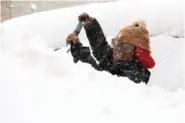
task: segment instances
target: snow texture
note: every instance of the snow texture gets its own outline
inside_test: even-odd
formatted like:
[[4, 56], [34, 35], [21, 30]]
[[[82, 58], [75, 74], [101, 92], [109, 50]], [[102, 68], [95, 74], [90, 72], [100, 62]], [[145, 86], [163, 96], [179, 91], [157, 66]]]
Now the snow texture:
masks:
[[[153, 1], [143, 0], [126, 0], [107, 3], [99, 3], [60, 9], [44, 12], [37, 13], [30, 15], [13, 19], [5, 22], [1, 24], [0, 36], [1, 40], [0, 47], [0, 122], [3, 123], [134, 123], [138, 122], [145, 123], [184, 123], [185, 103], [184, 62], [184, 26], [182, 0], [171, 0], [165, 1], [157, 0]], [[148, 87], [144, 84], [135, 84], [126, 78], [114, 76], [106, 72], [99, 72], [95, 70], [87, 64], [81, 63], [74, 64], [71, 55], [66, 53], [65, 40], [66, 36], [73, 31], [77, 23], [77, 17], [81, 12], [86, 12], [98, 19], [107, 37], [108, 42], [119, 30], [119, 29], [137, 19], [142, 19], [146, 20], [150, 32], [151, 38], [152, 55], [156, 61], [156, 67], [151, 70], [152, 74]], [[85, 45], [89, 46], [83, 29], [80, 35], [81, 40]], [[55, 47], [61, 47], [61, 51], [53, 52]]]

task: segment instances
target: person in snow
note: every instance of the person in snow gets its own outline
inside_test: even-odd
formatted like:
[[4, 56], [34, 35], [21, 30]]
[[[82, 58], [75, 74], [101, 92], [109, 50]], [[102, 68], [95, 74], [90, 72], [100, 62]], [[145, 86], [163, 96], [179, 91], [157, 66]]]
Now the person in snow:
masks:
[[[112, 40], [112, 47], [108, 44], [106, 38], [100, 25], [96, 18], [91, 17], [87, 14], [82, 14], [78, 16], [79, 20], [84, 22], [84, 28], [92, 50], [92, 53], [96, 59], [94, 59], [91, 55], [89, 47], [84, 47], [77, 36], [73, 33], [68, 35], [66, 41], [67, 43], [71, 42], [71, 48], [70, 50], [73, 57], [75, 64], [79, 61], [91, 64], [96, 70], [103, 71], [107, 71], [114, 75], [125, 77], [127, 77], [131, 80], [137, 83], [143, 82], [147, 84], [149, 80], [151, 74], [149, 70], [155, 66], [155, 62], [151, 55], [149, 36], [149, 32], [146, 28], [146, 24], [142, 21], [137, 21], [132, 24], [127, 26], [120, 30], [118, 34]], [[96, 60], [99, 62], [97, 65]]]

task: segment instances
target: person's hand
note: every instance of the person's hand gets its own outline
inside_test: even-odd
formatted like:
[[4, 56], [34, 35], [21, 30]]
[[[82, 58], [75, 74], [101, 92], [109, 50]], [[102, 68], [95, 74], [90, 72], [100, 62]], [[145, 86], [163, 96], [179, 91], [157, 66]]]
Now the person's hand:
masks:
[[83, 13], [78, 16], [78, 20], [85, 22], [86, 22], [90, 21], [90, 17], [87, 13]]
[[72, 43], [70, 42], [75, 43], [79, 43], [80, 41], [78, 37], [79, 36], [77, 36], [73, 33], [72, 33], [68, 35], [66, 39], [66, 43]]

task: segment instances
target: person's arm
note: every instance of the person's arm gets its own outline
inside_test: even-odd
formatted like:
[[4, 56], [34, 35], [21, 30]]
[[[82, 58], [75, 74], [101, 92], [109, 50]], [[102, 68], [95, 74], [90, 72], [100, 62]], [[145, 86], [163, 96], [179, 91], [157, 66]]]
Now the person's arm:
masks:
[[83, 47], [82, 43], [80, 42], [78, 37], [74, 34], [70, 34], [67, 38], [66, 40], [68, 44], [69, 41], [71, 46], [70, 50], [73, 57], [74, 63], [77, 63], [79, 61], [86, 63], [88, 63], [92, 65], [92, 67], [93, 67], [98, 70], [102, 70], [101, 69], [96, 62], [92, 56], [91, 57], [90, 48], [88, 47]]
[[140, 63], [141, 63], [145, 66], [143, 67], [149, 68], [153, 68], [155, 66], [155, 62], [151, 55], [150, 56], [150, 52], [148, 51], [137, 47], [136, 50], [136, 55]]
[[95, 68], [97, 70], [101, 70], [101, 69], [98, 65], [95, 60], [91, 55], [89, 47], [83, 47], [81, 43], [72, 43], [71, 46], [71, 53], [73, 57], [74, 61], [74, 63], [76, 63], [80, 60], [82, 62], [91, 64], [91, 66]]
[[108, 54], [112, 54], [111, 48], [110, 47], [107, 41], [102, 28], [101, 27], [97, 19], [88, 15], [87, 13], [82, 13], [84, 14], [80, 14], [78, 17], [79, 20], [84, 22], [84, 29], [88, 40], [90, 44], [90, 46], [92, 50], [92, 52], [97, 61], [101, 62], [101, 60], [104, 60], [106, 56], [107, 57], [106, 59], [110, 58], [110, 56], [112, 57], [112, 55], [110, 55]]

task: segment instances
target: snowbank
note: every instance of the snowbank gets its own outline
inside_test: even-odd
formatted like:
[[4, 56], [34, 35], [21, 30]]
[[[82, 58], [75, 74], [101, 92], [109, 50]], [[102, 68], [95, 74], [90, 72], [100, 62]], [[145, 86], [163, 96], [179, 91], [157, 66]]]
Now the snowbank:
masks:
[[[38, 13], [18, 18], [13, 19], [2, 24], [1, 27], [1, 38], [2, 40], [1, 45], [1, 49], [3, 49], [3, 52], [10, 51], [14, 49], [20, 49], [26, 45], [30, 42], [38, 42], [34, 46], [30, 45], [30, 47], [49, 47], [54, 48], [64, 46], [66, 36], [72, 32], [77, 23], [77, 16], [84, 11], [95, 17], [99, 20], [106, 35], [108, 40], [118, 32], [120, 28], [128, 24], [132, 23], [133, 20], [139, 19], [143, 19], [147, 21], [148, 26], [150, 33], [151, 37], [151, 44], [153, 52], [152, 52], [157, 63], [155, 69], [151, 71], [153, 71], [153, 76], [150, 83], [153, 85], [155, 84], [164, 88], [173, 90], [180, 87], [185, 88], [183, 81], [182, 72], [183, 61], [181, 56], [183, 47], [184, 27], [182, 5], [182, 0], [174, 1], [176, 0], [161, 1], [157, 0], [155, 1], [141, 0], [136, 4], [136, 0], [122, 1], [95, 4], [95, 3], [92, 4], [68, 8], [59, 9], [51, 11]], [[83, 30], [79, 37], [85, 45], [89, 45], [86, 39], [84, 31]], [[155, 38], [161, 35], [165, 35], [170, 37], [160, 38]], [[101, 8], [101, 11], [97, 11], [97, 8]], [[182, 37], [177, 39], [171, 37]], [[173, 47], [177, 47], [174, 51]], [[168, 57], [167, 59], [164, 57]]]
[[148, 87], [143, 84], [138, 85], [131, 82], [125, 78], [120, 78], [111, 75], [105, 72], [99, 73], [88, 66], [80, 63], [77, 65], [72, 64], [72, 60], [64, 51], [60, 51], [55, 54], [44, 48], [37, 49], [37, 48], [27, 48], [26, 49], [16, 50], [13, 56], [10, 54], [1, 60], [0, 69], [0, 80], [1, 84], [0, 89], [1, 102], [0, 109], [0, 121], [3, 123], [57, 123], [72, 123], [76, 122], [85, 123], [93, 123], [95, 122], [100, 123], [104, 122], [111, 123], [120, 123], [124, 122], [131, 123], [139, 122], [148, 123], [162, 123], [166, 122], [171, 123], [184, 123], [184, 106], [185, 102], [184, 98], [185, 92], [180, 89], [172, 93], [156, 86]]
[[[13, 19], [5, 22], [1, 24], [0, 63], [0, 122], [3, 123], [86, 123], [134, 123], [138, 122], [147, 123], [183, 123], [185, 119], [183, 117], [185, 105], [185, 87], [183, 73], [183, 47], [184, 35], [182, 9], [182, 1], [177, 1], [173, 0], [163, 1], [156, 0], [152, 1], [141, 0], [139, 3], [134, 0], [126, 0], [108, 3], [93, 4], [44, 12]], [[68, 33], [72, 32], [77, 23], [76, 16], [84, 11], [88, 12], [99, 20], [106, 35], [110, 38], [115, 35], [120, 28], [138, 18], [146, 19], [152, 37], [151, 38], [152, 54], [156, 60], [156, 67], [152, 71], [151, 79], [148, 86], [141, 84], [135, 84], [126, 78], [113, 76], [106, 72], [99, 72], [94, 70], [87, 64], [80, 63], [74, 64], [70, 55], [66, 53], [67, 49], [63, 47], [59, 52], [53, 52], [53, 48], [63, 44], [63, 41]], [[85, 38], [84, 31], [80, 36], [85, 45], [89, 45]], [[97, 8], [101, 8], [101, 11], [97, 11]], [[182, 38], [174, 38], [175, 35]]]

